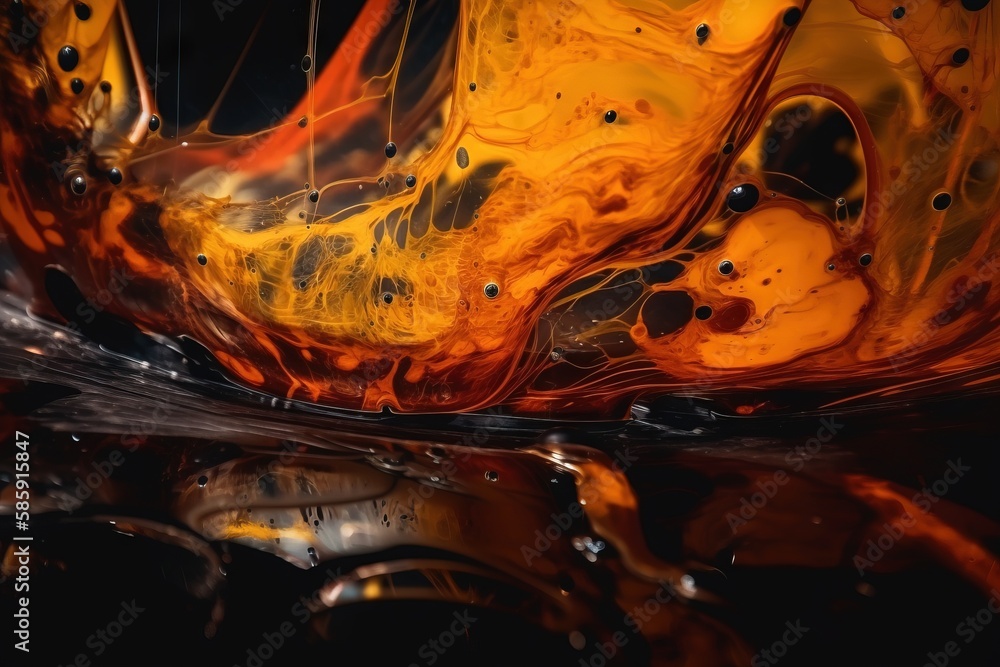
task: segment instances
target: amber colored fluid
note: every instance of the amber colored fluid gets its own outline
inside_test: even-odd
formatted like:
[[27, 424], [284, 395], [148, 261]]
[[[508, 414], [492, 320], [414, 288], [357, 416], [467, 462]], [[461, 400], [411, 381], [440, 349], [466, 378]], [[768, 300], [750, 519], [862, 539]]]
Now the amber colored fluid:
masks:
[[[211, 351], [235, 381], [288, 397], [365, 410], [456, 411], [504, 403], [521, 412], [613, 414], [643, 393], [782, 388], [834, 389], [887, 395], [989, 367], [1000, 360], [997, 318], [998, 129], [996, 2], [974, 13], [956, 3], [919, 2], [897, 21], [891, 2], [660, 2], [463, 0], [452, 33], [420, 77], [420, 95], [399, 100], [415, 5], [371, 0], [330, 62], [310, 70], [308, 92], [295, 109], [250, 138], [213, 134], [210, 118], [175, 139], [147, 130], [154, 108], [123, 8], [96, 1], [89, 21], [76, 21], [72, 3], [50, 3], [51, 16], [35, 41], [0, 55], [1, 223], [22, 264], [25, 291], [39, 311], [54, 314], [41, 287], [44, 266], [61, 266], [87, 296], [101, 294], [117, 272], [135, 277], [103, 307], [150, 332], [194, 338]], [[848, 118], [853, 136], [834, 147], [857, 175], [832, 194], [768, 168], [823, 112]], [[69, 42], [81, 50], [81, 63], [70, 73], [59, 68], [58, 49]], [[739, 186], [759, 192], [758, 202], [743, 212], [729, 193]], [[373, 121], [385, 135], [359, 150], [358, 128]], [[667, 282], [646, 279], [668, 261], [681, 267]], [[615, 279], [638, 270], [626, 297]], [[114, 166], [127, 176], [117, 187], [104, 176]], [[71, 190], [76, 175], [88, 182], [84, 195]], [[5, 35], [12, 20], [6, 3], [0, 21]], [[77, 76], [87, 85], [79, 96], [70, 87]], [[385, 158], [388, 140], [400, 147], [394, 158]]]

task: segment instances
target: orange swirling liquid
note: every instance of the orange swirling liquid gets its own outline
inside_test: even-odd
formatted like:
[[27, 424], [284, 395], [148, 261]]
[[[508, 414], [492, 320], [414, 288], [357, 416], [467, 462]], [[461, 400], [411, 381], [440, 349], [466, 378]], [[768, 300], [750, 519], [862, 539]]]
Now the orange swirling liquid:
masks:
[[[302, 68], [307, 92], [296, 106], [253, 135], [223, 135], [213, 129], [214, 108], [198, 126], [164, 137], [151, 69], [138, 54], [125, 5], [94, 0], [82, 18], [75, 2], [4, 2], [0, 27], [13, 38], [0, 54], [1, 223], [21, 264], [20, 288], [42, 314], [56, 315], [44, 291], [44, 266], [58, 266], [107, 311], [153, 333], [191, 336], [210, 350], [235, 381], [281, 395], [355, 409], [423, 412], [472, 410], [503, 403], [524, 414], [575, 413], [618, 416], [642, 393], [698, 393], [775, 388], [850, 389], [853, 396], [981, 385], [996, 380], [1000, 349], [996, 288], [999, 174], [996, 3], [937, 1], [897, 5], [887, 0], [702, 0], [463, 0], [459, 3], [369, 0], [331, 58], [321, 63], [314, 44], [322, 11], [313, 0]], [[451, 17], [450, 32], [439, 44], [413, 28], [433, 15]], [[809, 175], [825, 168], [836, 175], [820, 184]], [[812, 150], [828, 134], [827, 152]], [[38, 33], [24, 38], [25, 21]]]

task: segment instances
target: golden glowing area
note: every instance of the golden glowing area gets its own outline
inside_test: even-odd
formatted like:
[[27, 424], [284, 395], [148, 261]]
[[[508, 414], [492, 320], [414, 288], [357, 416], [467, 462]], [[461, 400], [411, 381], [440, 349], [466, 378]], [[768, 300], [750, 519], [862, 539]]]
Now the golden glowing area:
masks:
[[[135, 277], [102, 307], [148, 332], [194, 339], [207, 349], [234, 380], [278, 395], [364, 410], [433, 411], [471, 410], [502, 403], [524, 413], [579, 412], [615, 416], [640, 394], [731, 388], [854, 386], [860, 392], [883, 392], [1000, 361], [995, 278], [999, 178], [996, 3], [971, 11], [959, 3], [922, 2], [897, 15], [893, 2], [707, 0], [699, 3], [540, 0], [425, 2], [369, 1], [333, 56], [321, 63], [311, 40], [302, 62], [306, 95], [259, 132], [236, 136], [215, 131], [216, 104], [201, 123], [166, 137], [151, 74], [137, 51], [127, 10], [113, 2], [95, 2], [85, 21], [74, 14], [74, 2], [22, 3], [50, 17], [37, 38], [1, 55], [2, 226], [24, 262], [25, 290], [40, 312], [57, 315], [44, 290], [44, 266], [60, 267], [88, 297], [104, 289], [116, 272]], [[451, 21], [432, 58], [410, 38], [429, 18]], [[0, 22], [16, 23], [8, 2]]]

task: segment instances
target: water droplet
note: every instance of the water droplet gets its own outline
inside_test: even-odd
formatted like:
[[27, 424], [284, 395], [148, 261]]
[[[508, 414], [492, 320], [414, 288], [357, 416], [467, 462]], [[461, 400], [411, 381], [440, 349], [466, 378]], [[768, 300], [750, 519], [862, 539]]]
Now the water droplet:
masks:
[[406, 177], [405, 182], [406, 186], [410, 188], [414, 187], [416, 184], [416, 176], [411, 174]]
[[114, 185], [118, 185], [122, 182], [123, 178], [122, 172], [116, 167], [114, 167], [108, 171], [107, 177], [110, 183]]
[[319, 198], [319, 194], [320, 194], [318, 190], [313, 190], [309, 193], [308, 197], [310, 201], [314, 203], [318, 202]]
[[708, 38], [710, 31], [708, 24], [703, 23], [698, 25], [695, 32], [700, 44], [704, 42]]
[[62, 70], [68, 72], [76, 68], [79, 62], [79, 54], [75, 47], [68, 45], [66, 45], [58, 51], [57, 62]]
[[206, 255], [202, 254], [198, 254], [197, 259], [198, 263], [203, 266], [207, 265], [207, 260], [208, 262]]
[[151, 132], [156, 132], [160, 127], [160, 118], [156, 115], [152, 115], [149, 120], [148, 127]]
[[75, 78], [70, 81], [70, 86], [73, 93], [78, 95], [82, 93], [84, 89], [84, 83], [80, 78]]
[[392, 304], [394, 299], [392, 293], [386, 292], [382, 294], [382, 301], [386, 304]]
[[898, 20], [902, 19], [905, 15], [906, 11], [904, 7], [900, 6], [896, 6], [892, 11], [892, 18]]
[[387, 158], [393, 158], [397, 153], [397, 147], [394, 142], [390, 142], [386, 144], [384, 151]]
[[91, 16], [91, 8], [86, 4], [82, 2], [76, 2], [74, 9], [76, 15], [79, 20], [84, 21], [88, 20]]
[[730, 275], [734, 270], [734, 265], [732, 261], [728, 260], [723, 260], [719, 265], [718, 269], [721, 275]]
[[492, 282], [487, 284], [484, 288], [484, 293], [488, 299], [492, 299], [496, 298], [499, 294], [500, 290], [499, 286], [495, 283]]
[[606, 112], [604, 119], [606, 123], [614, 123], [618, 116], [617, 112], [614, 110], [610, 110]]
[[859, 264], [862, 266], [868, 266], [873, 262], [873, 256], [869, 253], [864, 253], [859, 258]]

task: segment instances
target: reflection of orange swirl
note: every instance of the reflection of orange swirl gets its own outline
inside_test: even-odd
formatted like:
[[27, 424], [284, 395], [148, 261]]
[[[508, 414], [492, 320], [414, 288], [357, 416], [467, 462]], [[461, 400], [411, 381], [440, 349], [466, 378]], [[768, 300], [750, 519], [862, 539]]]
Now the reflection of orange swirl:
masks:
[[[413, 25], [448, 3], [369, 2], [298, 106], [254, 137], [225, 139], [199, 127], [182, 147], [158, 136], [73, 150], [64, 164], [90, 184], [82, 198], [31, 162], [54, 138], [73, 146], [90, 137], [87, 121], [115, 112], [113, 97], [103, 109], [82, 108], [55, 56], [59, 46], [87, 34], [88, 93], [101, 77], [126, 90], [132, 78], [125, 15], [104, 2], [84, 25], [72, 19], [72, 3], [64, 3], [32, 49], [2, 58], [4, 97], [22, 102], [3, 110], [3, 220], [31, 278], [50, 261], [64, 266], [85, 293], [101, 289], [112, 269], [124, 266], [140, 277], [108, 307], [151, 331], [189, 335], [204, 343], [239, 380], [294, 397], [365, 409], [438, 410], [475, 409], [504, 400], [529, 413], [553, 410], [616, 411], [640, 391], [858, 383], [872, 389], [997, 362], [992, 275], [998, 188], [995, 3], [980, 11], [924, 3], [899, 20], [888, 2], [756, 3], [743, 0], [681, 3], [463, 1], [450, 39], [422, 72], [409, 62]], [[837, 193], [814, 193], [794, 173], [775, 174], [770, 161], [805, 140], [823, 114], [847, 114], [855, 134], [832, 148], [860, 174]], [[759, 191], [761, 201], [748, 212], [725, 211], [725, 194], [740, 184]], [[130, 166], [125, 183], [116, 187], [97, 180], [111, 165]], [[935, 212], [930, 199], [946, 190], [953, 196], [949, 209]], [[642, 267], [678, 265], [665, 281]], [[181, 174], [184, 182], [164, 194], [162, 183]], [[392, 128], [379, 138], [364, 134], [371, 125]], [[387, 161], [382, 145], [391, 139], [399, 151]]]

